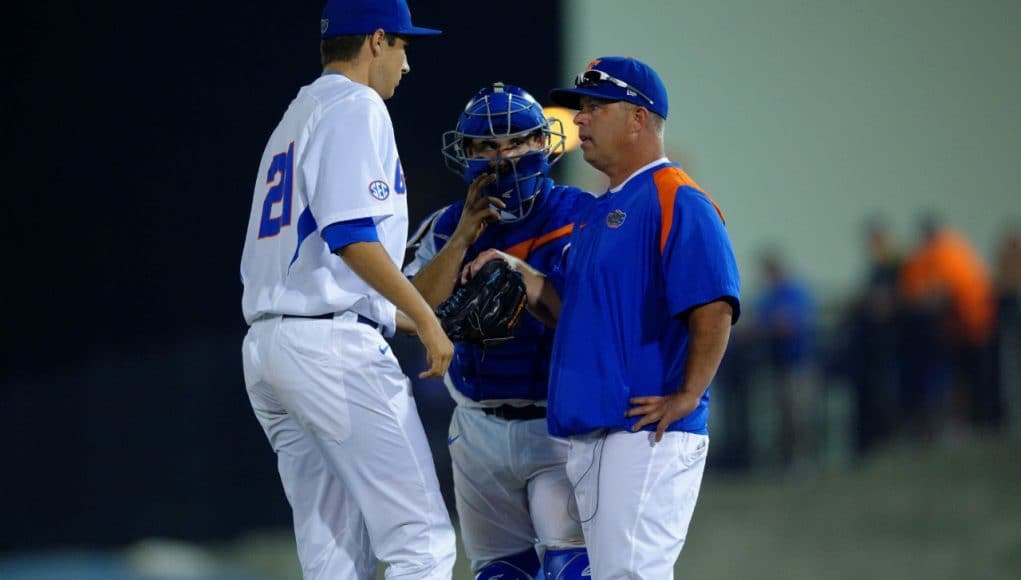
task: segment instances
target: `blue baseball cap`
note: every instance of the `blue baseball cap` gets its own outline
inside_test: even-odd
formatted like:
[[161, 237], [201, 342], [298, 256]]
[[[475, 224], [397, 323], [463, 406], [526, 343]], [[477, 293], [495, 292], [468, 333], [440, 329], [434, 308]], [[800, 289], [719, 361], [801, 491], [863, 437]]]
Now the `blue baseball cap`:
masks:
[[669, 106], [666, 88], [656, 71], [646, 64], [634, 58], [615, 56], [599, 57], [592, 61], [587, 68], [575, 77], [575, 88], [557, 89], [551, 90], [550, 97], [555, 104], [578, 110], [580, 97], [585, 96], [612, 101], [625, 101], [648, 109], [664, 118], [667, 117]]
[[381, 29], [388, 33], [410, 36], [420, 36], [441, 34], [440, 30], [418, 27], [412, 25], [410, 12], [406, 0], [328, 0], [323, 10], [321, 22], [321, 39], [347, 35], [369, 34]]

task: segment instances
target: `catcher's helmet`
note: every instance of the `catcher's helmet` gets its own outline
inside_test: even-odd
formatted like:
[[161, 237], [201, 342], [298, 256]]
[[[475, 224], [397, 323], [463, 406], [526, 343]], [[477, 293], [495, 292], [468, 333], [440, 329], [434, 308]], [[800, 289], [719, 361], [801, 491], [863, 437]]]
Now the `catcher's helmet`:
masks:
[[[527, 216], [550, 168], [564, 153], [565, 138], [561, 122], [554, 118], [546, 118], [542, 108], [532, 95], [519, 87], [497, 82], [477, 92], [469, 101], [459, 119], [455, 129], [444, 133], [442, 151], [447, 167], [462, 177], [469, 183], [483, 173], [495, 173], [497, 180], [483, 193], [502, 200], [507, 205], [501, 212], [501, 220], [507, 222], [519, 220]], [[469, 157], [465, 151], [470, 139], [486, 139], [530, 136], [539, 132], [543, 148], [520, 155], [493, 159]]]

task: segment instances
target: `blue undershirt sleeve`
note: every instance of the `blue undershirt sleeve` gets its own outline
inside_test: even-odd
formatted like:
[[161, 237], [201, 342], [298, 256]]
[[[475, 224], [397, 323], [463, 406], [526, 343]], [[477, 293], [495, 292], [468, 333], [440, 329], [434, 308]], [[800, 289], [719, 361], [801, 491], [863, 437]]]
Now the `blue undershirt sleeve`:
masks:
[[322, 230], [321, 235], [332, 253], [351, 244], [359, 242], [378, 242], [379, 240], [374, 220], [367, 217], [333, 223]]

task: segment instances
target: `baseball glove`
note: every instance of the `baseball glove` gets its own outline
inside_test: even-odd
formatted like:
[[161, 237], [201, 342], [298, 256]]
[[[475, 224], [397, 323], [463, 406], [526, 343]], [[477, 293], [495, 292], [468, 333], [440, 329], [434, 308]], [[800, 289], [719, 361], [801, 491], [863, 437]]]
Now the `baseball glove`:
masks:
[[448, 337], [454, 342], [465, 342], [485, 346], [499, 344], [512, 338], [512, 332], [519, 320], [525, 304], [526, 294], [524, 282], [520, 273], [513, 270], [505, 260], [497, 259], [486, 263], [466, 285], [460, 288], [438, 306], [435, 313]]

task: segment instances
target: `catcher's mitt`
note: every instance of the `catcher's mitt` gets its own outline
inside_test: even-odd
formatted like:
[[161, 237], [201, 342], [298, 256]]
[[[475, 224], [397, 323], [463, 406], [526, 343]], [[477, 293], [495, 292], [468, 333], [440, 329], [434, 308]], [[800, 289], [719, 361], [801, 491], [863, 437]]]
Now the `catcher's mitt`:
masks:
[[435, 312], [449, 338], [454, 342], [467, 342], [487, 347], [509, 340], [524, 308], [526, 297], [525, 285], [520, 273], [512, 270], [506, 260], [496, 259], [485, 264], [471, 280], [440, 304]]

